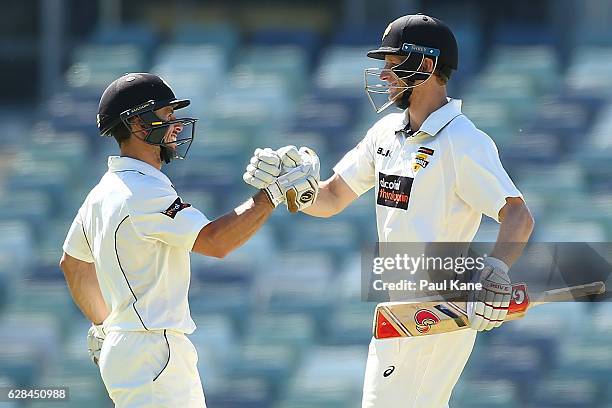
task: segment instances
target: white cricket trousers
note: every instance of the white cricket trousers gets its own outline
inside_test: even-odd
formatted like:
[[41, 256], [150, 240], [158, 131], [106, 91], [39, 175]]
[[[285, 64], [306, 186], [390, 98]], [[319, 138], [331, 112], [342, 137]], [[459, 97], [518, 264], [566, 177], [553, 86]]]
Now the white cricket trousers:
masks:
[[443, 408], [447, 407], [453, 389], [459, 378], [472, 351], [477, 332], [473, 330], [468, 329], [454, 332], [427, 336], [384, 339], [371, 339], [366, 368], [363, 393], [362, 408]]
[[178, 408], [205, 408], [205, 400], [201, 382], [197, 367], [197, 351], [191, 342], [183, 333], [167, 330], [157, 330], [153, 331], [112, 332], [107, 335], [103, 343], [100, 359], [100, 370], [103, 382], [116, 408], [155, 408], [159, 407]]

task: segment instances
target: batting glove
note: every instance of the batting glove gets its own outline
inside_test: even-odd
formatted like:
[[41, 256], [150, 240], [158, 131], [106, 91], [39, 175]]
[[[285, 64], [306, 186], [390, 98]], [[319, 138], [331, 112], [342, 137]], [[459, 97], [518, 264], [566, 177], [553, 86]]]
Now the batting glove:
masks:
[[281, 174], [285, 174], [292, 169], [302, 164], [301, 148], [299, 152], [296, 147], [292, 145], [288, 145], [280, 148], [276, 150], [277, 155], [281, 158]]
[[316, 180], [318, 185], [320, 181], [320, 161], [318, 155], [311, 149], [307, 147], [301, 147], [298, 152], [299, 152], [300, 158], [301, 163], [309, 165], [312, 167], [311, 174]]
[[254, 152], [254, 154], [249, 163], [243, 176], [243, 180], [248, 184], [259, 189], [264, 189], [274, 182], [278, 176], [285, 173], [301, 164], [301, 157], [296, 147], [291, 145], [282, 147], [275, 151], [270, 148], [261, 149], [257, 148]]
[[481, 283], [483, 289], [472, 291], [469, 296], [469, 301], [467, 306], [467, 310], [470, 323], [470, 327], [478, 331], [490, 330], [501, 325], [506, 317], [511, 298], [512, 288], [508, 273], [509, 268], [504, 262], [496, 258], [488, 257], [484, 261], [484, 268], [478, 272], [472, 281]]
[[319, 187], [318, 174], [318, 169], [311, 163], [306, 163], [292, 169], [286, 174], [279, 177], [271, 184], [263, 190], [267, 195], [274, 207], [278, 206], [280, 203], [285, 202], [289, 211], [293, 213], [304, 209], [310, 206], [316, 199]]
[[103, 329], [103, 325], [98, 325], [92, 324], [88, 331], [87, 340], [88, 352], [91, 360], [95, 365], [99, 365], [100, 354], [103, 342], [105, 338], [105, 334]]

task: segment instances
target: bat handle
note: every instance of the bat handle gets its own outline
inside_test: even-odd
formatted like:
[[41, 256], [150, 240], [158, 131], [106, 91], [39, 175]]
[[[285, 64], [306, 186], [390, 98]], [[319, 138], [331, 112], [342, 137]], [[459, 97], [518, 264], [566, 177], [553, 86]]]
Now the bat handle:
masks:
[[605, 282], [600, 281], [587, 284], [545, 291], [540, 298], [537, 299], [536, 303], [547, 303], [557, 301], [570, 301], [578, 298], [601, 294], [605, 292]]
[[604, 293], [606, 289], [604, 282], [599, 281], [586, 284], [545, 291], [534, 301], [530, 300], [526, 284], [522, 283], [512, 284], [512, 295], [508, 311], [508, 315], [514, 318], [522, 317], [528, 308], [539, 305], [557, 301], [571, 301], [575, 299], [592, 295], [596, 295]]

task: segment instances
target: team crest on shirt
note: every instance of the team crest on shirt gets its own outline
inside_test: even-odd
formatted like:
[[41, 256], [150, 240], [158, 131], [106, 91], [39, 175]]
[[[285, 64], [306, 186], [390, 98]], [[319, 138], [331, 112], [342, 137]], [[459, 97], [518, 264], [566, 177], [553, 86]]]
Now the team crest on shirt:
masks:
[[428, 148], [424, 147], [420, 147], [417, 152], [412, 154], [411, 167], [414, 175], [422, 169], [426, 168], [429, 163], [429, 156], [433, 156], [435, 150]]
[[415, 176], [417, 172], [424, 168], [426, 168], [429, 163], [428, 158], [428, 156], [422, 153], [418, 153], [414, 154], [413, 152], [411, 162], [413, 174], [414, 172]]
[[187, 208], [191, 206], [191, 204], [187, 203], [183, 203], [180, 198], [181, 197], [177, 197], [177, 199], [164, 211], [161, 213], [163, 214], [173, 219], [174, 219], [177, 213], [185, 208]]

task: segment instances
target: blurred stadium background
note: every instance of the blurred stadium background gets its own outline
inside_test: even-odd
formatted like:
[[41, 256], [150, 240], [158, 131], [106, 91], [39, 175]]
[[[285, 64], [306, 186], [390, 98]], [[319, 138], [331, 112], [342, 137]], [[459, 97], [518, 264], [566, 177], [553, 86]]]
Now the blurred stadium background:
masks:
[[[421, 11], [444, 19], [454, 30], [460, 45], [460, 70], [451, 81], [450, 95], [464, 99], [465, 112], [497, 142], [505, 166], [527, 199], [537, 221], [535, 241], [609, 241], [612, 237], [612, 56], [612, 4], [608, 0], [422, 1], [378, 0], [312, 1], [133, 1], [22, 0], [2, 8], [4, 18], [0, 30], [2, 148], [0, 152], [0, 385], [69, 385], [72, 401], [53, 407], [111, 407], [97, 371], [87, 358], [85, 340], [88, 324], [73, 304], [57, 264], [65, 234], [86, 193], [105, 171], [107, 155], [117, 152], [115, 141], [98, 137], [94, 119], [101, 90], [124, 72], [149, 71], [163, 75], [179, 96], [193, 99], [188, 114], [199, 118], [196, 139], [186, 160], [165, 168], [183, 197], [211, 217], [219, 216], [252, 194], [240, 178], [246, 162], [256, 146], [309, 145], [322, 157], [323, 178], [329, 176], [333, 164], [363, 136], [376, 117], [363, 91], [363, 68], [376, 65], [364, 53], [377, 44], [387, 23], [401, 15]], [[358, 407], [374, 305], [360, 302], [359, 244], [376, 240], [372, 194], [368, 194], [336, 218], [321, 220], [278, 211], [250, 243], [222, 262], [194, 256], [190, 307], [199, 329], [190, 337], [199, 350], [199, 364], [209, 407], [339, 408]], [[612, 407], [612, 305], [556, 304], [529, 313], [528, 317], [481, 336], [451, 401], [453, 407]], [[485, 219], [478, 237], [493, 241], [497, 226]], [[1, 407], [52, 406], [48, 403], [18, 404], [6, 402]]]

